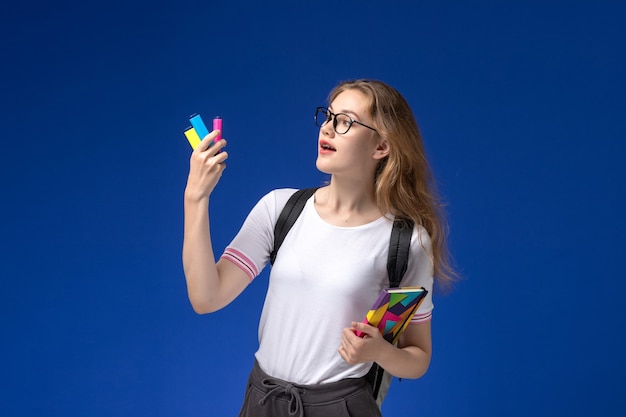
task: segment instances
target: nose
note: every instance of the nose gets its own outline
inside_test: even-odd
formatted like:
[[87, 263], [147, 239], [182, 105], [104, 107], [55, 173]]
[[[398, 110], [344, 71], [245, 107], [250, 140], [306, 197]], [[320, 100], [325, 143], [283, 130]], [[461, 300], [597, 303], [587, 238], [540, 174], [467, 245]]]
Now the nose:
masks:
[[320, 128], [320, 132], [326, 136], [330, 136], [334, 135], [333, 119], [331, 118], [325, 122]]

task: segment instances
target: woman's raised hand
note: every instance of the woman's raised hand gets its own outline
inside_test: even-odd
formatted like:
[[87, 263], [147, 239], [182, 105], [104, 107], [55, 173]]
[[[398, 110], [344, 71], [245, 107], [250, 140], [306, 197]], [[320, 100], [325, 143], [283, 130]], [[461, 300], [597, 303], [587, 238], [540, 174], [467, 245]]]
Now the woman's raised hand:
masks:
[[221, 150], [226, 146], [226, 140], [223, 139], [215, 143], [212, 141], [220, 134], [219, 130], [214, 130], [205, 137], [191, 154], [189, 175], [185, 192], [187, 198], [195, 200], [200, 200], [204, 198], [208, 198], [218, 182], [226, 166], [225, 161], [228, 157], [227, 152]]

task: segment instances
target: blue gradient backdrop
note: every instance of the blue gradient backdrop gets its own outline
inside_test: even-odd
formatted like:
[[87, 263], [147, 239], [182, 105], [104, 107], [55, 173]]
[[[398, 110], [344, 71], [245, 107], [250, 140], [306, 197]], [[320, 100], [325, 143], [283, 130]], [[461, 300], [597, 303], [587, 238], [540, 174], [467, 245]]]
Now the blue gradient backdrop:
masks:
[[337, 81], [363, 77], [383, 79], [403, 92], [416, 114], [442, 193], [449, 205], [452, 251], [464, 279], [450, 295], [435, 294], [434, 355], [429, 372], [422, 380], [395, 382], [384, 408], [387, 416], [554, 416], [623, 415], [626, 409], [624, 278], [625, 195], [625, 2], [436, 2], [380, 1], [254, 3], [231, 1], [181, 2], [30, 2], [0, 6], [2, 66], [0, 116], [1, 276], [0, 416], [236, 416], [256, 345], [256, 329], [267, 281], [267, 270], [229, 307], [210, 316], [197, 316], [188, 304], [181, 264], [182, 202], [190, 149], [182, 133], [190, 113], [223, 116], [230, 159], [211, 204], [214, 243], [220, 252], [231, 239], [256, 200], [272, 188], [312, 186], [327, 179], [315, 169], [317, 131], [311, 115]]

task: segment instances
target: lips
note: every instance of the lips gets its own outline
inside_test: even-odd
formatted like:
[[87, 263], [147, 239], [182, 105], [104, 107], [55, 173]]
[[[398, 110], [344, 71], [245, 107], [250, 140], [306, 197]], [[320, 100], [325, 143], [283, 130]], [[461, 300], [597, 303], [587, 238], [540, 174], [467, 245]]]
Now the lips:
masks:
[[320, 148], [322, 151], [333, 152], [337, 150], [326, 141], [322, 140], [321, 142], [320, 140]]

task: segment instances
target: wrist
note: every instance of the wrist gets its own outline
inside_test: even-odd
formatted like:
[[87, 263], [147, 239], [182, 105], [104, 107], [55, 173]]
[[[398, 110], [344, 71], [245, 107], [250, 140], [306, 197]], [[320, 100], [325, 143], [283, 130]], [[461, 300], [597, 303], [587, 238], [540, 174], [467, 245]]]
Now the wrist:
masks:
[[387, 341], [381, 338], [383, 343], [380, 343], [379, 347], [376, 351], [376, 355], [375, 362], [380, 363], [378, 364], [387, 363], [393, 360], [394, 355], [395, 355], [398, 348]]
[[209, 195], [194, 191], [186, 187], [184, 194], [184, 204], [203, 204], [208, 205]]

